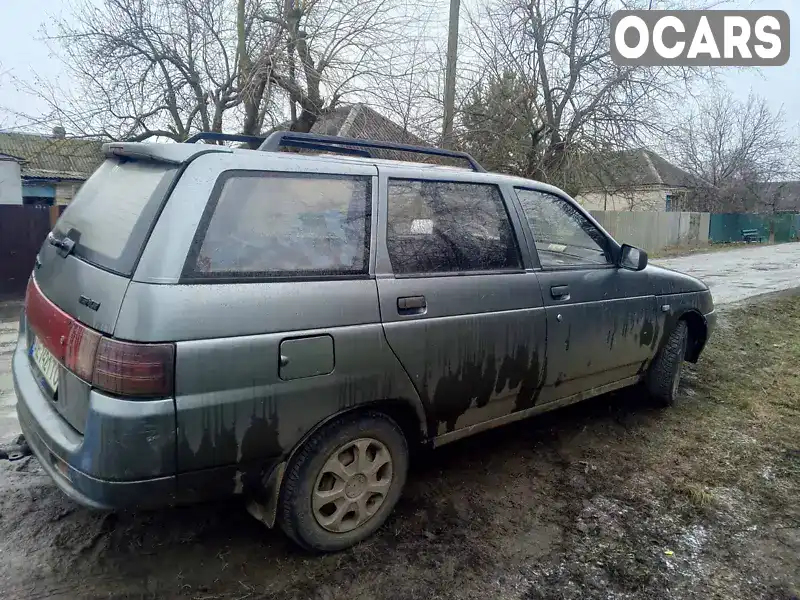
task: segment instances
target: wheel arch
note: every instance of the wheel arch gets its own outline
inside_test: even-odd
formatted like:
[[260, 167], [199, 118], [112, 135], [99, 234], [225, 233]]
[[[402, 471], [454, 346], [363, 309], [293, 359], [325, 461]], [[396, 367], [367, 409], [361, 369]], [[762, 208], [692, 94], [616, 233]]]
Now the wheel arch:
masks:
[[681, 314], [676, 322], [682, 321], [686, 322], [688, 330], [689, 336], [685, 357], [685, 360], [692, 363], [696, 363], [706, 343], [708, 336], [708, 325], [705, 318], [699, 311], [692, 309], [688, 309]]
[[247, 508], [251, 515], [269, 527], [274, 527], [283, 484], [284, 474], [289, 462], [297, 452], [312, 436], [331, 422], [343, 416], [365, 412], [381, 412], [397, 423], [406, 438], [410, 452], [429, 443], [425, 410], [420, 401], [407, 398], [386, 398], [363, 403], [340, 410], [323, 419], [307, 431], [290, 450], [285, 453], [264, 480], [264, 489], [248, 502]]

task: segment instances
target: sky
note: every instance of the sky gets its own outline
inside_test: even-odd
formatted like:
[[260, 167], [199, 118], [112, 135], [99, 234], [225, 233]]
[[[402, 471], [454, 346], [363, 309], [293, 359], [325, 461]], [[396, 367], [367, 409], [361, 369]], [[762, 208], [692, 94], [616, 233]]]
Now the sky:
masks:
[[[47, 43], [43, 39], [42, 27], [52, 23], [55, 17], [69, 14], [69, 3], [62, 0], [0, 0], [0, 128], [9, 129], [31, 123], [30, 118], [20, 117], [19, 113], [35, 117], [44, 113], [45, 107], [35, 97], [18, 88], [14, 78], [32, 83], [36, 76], [64, 85], [69, 83], [68, 76], [58, 58], [52, 55]], [[728, 67], [721, 70], [721, 79], [734, 94], [745, 99], [751, 90], [766, 98], [773, 110], [784, 109], [789, 127], [800, 127], [800, 0], [732, 0], [718, 4], [718, 8], [761, 9], [779, 9], [788, 12], [791, 22], [791, 60], [784, 66], [742, 70]], [[446, 14], [449, 0], [436, 0], [442, 4], [442, 13]], [[39, 129], [45, 133], [49, 125], [42, 125]]]

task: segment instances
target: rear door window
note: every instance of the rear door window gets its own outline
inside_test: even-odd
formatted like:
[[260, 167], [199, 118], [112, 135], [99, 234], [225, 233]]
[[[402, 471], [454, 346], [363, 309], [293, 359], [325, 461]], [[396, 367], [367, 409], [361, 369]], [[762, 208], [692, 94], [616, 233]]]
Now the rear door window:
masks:
[[297, 277], [362, 276], [368, 274], [371, 201], [370, 177], [272, 173], [241, 171], [222, 174], [202, 219], [184, 269], [184, 279], [231, 279]]
[[496, 185], [471, 183], [417, 180], [390, 179], [388, 186], [388, 212], [387, 245], [392, 269], [395, 274], [411, 274], [500, 271], [521, 269], [521, 259], [511, 223], [499, 190]]
[[146, 238], [154, 222], [176, 172], [175, 167], [158, 163], [113, 159], [104, 162], [84, 184], [61, 216], [54, 230], [59, 237], [67, 235], [76, 242], [73, 254], [106, 269], [129, 277], [140, 254]]

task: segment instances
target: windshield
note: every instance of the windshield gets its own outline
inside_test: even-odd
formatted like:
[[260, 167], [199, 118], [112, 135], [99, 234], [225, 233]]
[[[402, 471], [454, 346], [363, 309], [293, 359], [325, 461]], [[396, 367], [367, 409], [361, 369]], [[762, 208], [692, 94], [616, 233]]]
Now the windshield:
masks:
[[137, 161], [110, 159], [105, 161], [82, 187], [56, 224], [55, 233], [59, 236], [67, 235], [76, 242], [74, 254], [98, 266], [123, 275], [130, 275], [175, 173], [175, 168], [161, 164]]

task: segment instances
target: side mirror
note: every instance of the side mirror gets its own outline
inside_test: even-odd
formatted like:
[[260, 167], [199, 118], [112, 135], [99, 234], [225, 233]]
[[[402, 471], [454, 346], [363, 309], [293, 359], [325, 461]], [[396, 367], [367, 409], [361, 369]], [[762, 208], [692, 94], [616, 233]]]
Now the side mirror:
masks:
[[622, 244], [618, 265], [619, 267], [635, 271], [641, 271], [648, 265], [648, 257], [645, 251], [627, 244]]

